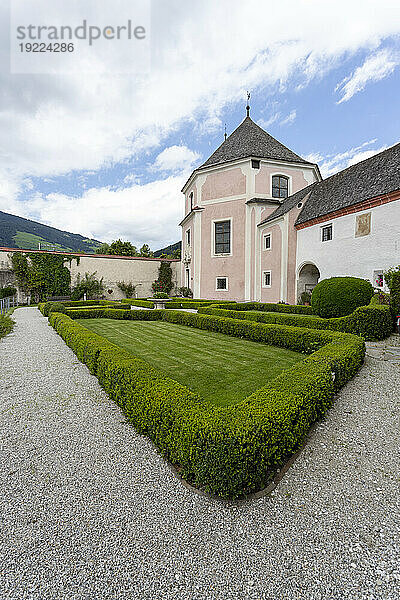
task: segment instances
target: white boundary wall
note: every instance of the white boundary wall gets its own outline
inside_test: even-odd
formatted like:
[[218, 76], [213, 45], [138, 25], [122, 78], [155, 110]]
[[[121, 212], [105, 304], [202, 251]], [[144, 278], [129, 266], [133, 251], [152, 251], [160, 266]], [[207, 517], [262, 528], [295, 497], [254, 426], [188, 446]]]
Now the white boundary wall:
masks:
[[[85, 273], [91, 274], [96, 272], [96, 278], [102, 278], [105, 286], [104, 297], [111, 300], [117, 300], [125, 297], [118, 287], [117, 282], [123, 281], [127, 283], [132, 282], [136, 287], [137, 297], [144, 298], [152, 295], [151, 285], [157, 279], [159, 267], [162, 261], [157, 259], [146, 259], [134, 257], [107, 257], [92, 255], [79, 255], [79, 264], [77, 264], [76, 256], [71, 254], [72, 261], [70, 267], [72, 286], [76, 283], [77, 276], [84, 277]], [[177, 260], [167, 261], [171, 263], [173, 284], [177, 287], [181, 287], [181, 263]], [[8, 256], [13, 250], [0, 250], [0, 269], [6, 270], [12, 266]], [[107, 292], [112, 289], [112, 293]], [[67, 261], [66, 266], [70, 265]]]

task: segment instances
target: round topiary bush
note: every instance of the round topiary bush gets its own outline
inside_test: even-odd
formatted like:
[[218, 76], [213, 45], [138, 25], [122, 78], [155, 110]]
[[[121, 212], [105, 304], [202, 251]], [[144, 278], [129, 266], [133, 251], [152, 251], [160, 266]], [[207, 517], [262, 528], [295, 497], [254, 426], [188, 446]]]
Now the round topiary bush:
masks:
[[[53, 312], [64, 313], [66, 313], [66, 307], [63, 303], [59, 302], [49, 302], [50, 306], [48, 310], [48, 315]], [[45, 306], [45, 308], [44, 311], [46, 308]]]
[[351, 314], [358, 306], [364, 306], [369, 304], [373, 295], [373, 285], [368, 281], [363, 279], [351, 277], [334, 277], [320, 281], [312, 292], [311, 301], [311, 305], [314, 313], [324, 318], [339, 317]]

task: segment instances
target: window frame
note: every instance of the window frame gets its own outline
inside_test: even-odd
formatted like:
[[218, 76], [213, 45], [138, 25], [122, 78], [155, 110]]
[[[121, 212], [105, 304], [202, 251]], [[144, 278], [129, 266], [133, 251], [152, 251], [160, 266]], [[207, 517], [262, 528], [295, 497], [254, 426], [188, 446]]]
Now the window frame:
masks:
[[186, 246], [191, 247], [191, 227], [189, 227], [186, 231], [185, 233], [186, 237]]
[[[211, 221], [211, 233], [212, 235], [211, 254], [214, 257], [223, 257], [232, 256], [233, 254], [232, 250], [233, 246], [233, 235], [232, 218], [230, 217], [228, 218], [224, 218], [216, 219]], [[229, 235], [229, 242], [230, 252], [216, 252], [216, 225], [219, 223], [224, 223], [226, 222], [230, 222]]]
[[[291, 195], [291, 178], [289, 175], [282, 173], [272, 173], [271, 176], [271, 187], [270, 189], [272, 198], [282, 200], [282, 201]], [[274, 196], [274, 188], [278, 187], [274, 185], [274, 178], [276, 178], [277, 177], [282, 178], [286, 180], [287, 182], [287, 194], [286, 196], [282, 196], [279, 194], [278, 196]], [[280, 186], [277, 188], [280, 190]]]
[[[320, 228], [320, 241], [323, 243], [328, 242], [333, 240], [333, 223], [327, 223], [329, 224], [321, 225]], [[327, 239], [323, 239], [324, 235], [324, 230], [328, 229], [330, 228], [331, 233], [331, 237]]]
[[[229, 285], [229, 280], [228, 276], [217, 276], [215, 280], [215, 291], [222, 292], [228, 291]], [[219, 288], [218, 285], [218, 280], [223, 280], [221, 279], [225, 279], [226, 285], [226, 287], [224, 288]]]
[[[272, 247], [272, 236], [271, 232], [267, 233], [263, 233], [263, 250], [266, 251], [270, 251]], [[266, 246], [266, 241], [267, 237], [269, 240], [269, 247]]]
[[[272, 286], [272, 271], [270, 270], [264, 270], [266, 271], [262, 271], [262, 288], [267, 289], [271, 288]], [[268, 284], [265, 283], [266, 279], [264, 275], [269, 274], [269, 279], [270, 283]]]

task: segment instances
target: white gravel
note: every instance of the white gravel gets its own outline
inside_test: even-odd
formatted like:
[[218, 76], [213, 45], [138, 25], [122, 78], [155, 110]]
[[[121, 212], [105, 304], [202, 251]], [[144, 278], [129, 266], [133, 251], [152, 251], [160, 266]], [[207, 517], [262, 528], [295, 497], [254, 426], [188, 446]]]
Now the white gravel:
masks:
[[1, 455], [0, 600], [134, 600], [202, 600], [207, 599], [230, 600], [289, 600], [399, 599], [400, 589], [398, 541], [399, 527], [399, 426], [400, 359], [367, 358], [365, 366], [340, 394], [325, 421], [316, 428], [308, 445], [271, 496], [241, 503], [224, 503], [194, 494], [179, 482], [149, 442], [125, 423], [123, 415], [35, 308], [22, 308], [13, 313], [18, 325], [13, 333], [0, 342], [0, 449]]

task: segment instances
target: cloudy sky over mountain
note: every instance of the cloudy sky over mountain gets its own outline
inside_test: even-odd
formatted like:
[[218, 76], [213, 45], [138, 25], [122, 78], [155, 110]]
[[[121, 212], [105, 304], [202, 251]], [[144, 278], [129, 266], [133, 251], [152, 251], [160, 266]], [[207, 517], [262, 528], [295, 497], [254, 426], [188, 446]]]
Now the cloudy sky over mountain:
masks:
[[[151, 65], [147, 74], [118, 73], [124, 58], [116, 44], [110, 45], [107, 71], [54, 74], [11, 74], [8, 48], [10, 35], [9, 8], [0, 7], [2, 49], [0, 63], [0, 210], [41, 221], [53, 226], [106, 241], [120, 237], [140, 246], [146, 241], [155, 249], [179, 239], [178, 223], [183, 215], [183, 198], [179, 192], [188, 175], [222, 142], [225, 123], [229, 135], [245, 116], [246, 90], [251, 90], [251, 117], [296, 153], [319, 163], [324, 177], [400, 141], [398, 102], [400, 87], [400, 3], [396, 0], [338, 0], [329, 3], [318, 0], [245, 0], [190, 0], [152, 0], [150, 25]], [[103, 0], [79, 0], [79, 5], [87, 7], [88, 17], [101, 18]], [[49, 4], [62, 15], [66, 3], [48, 0]]]

